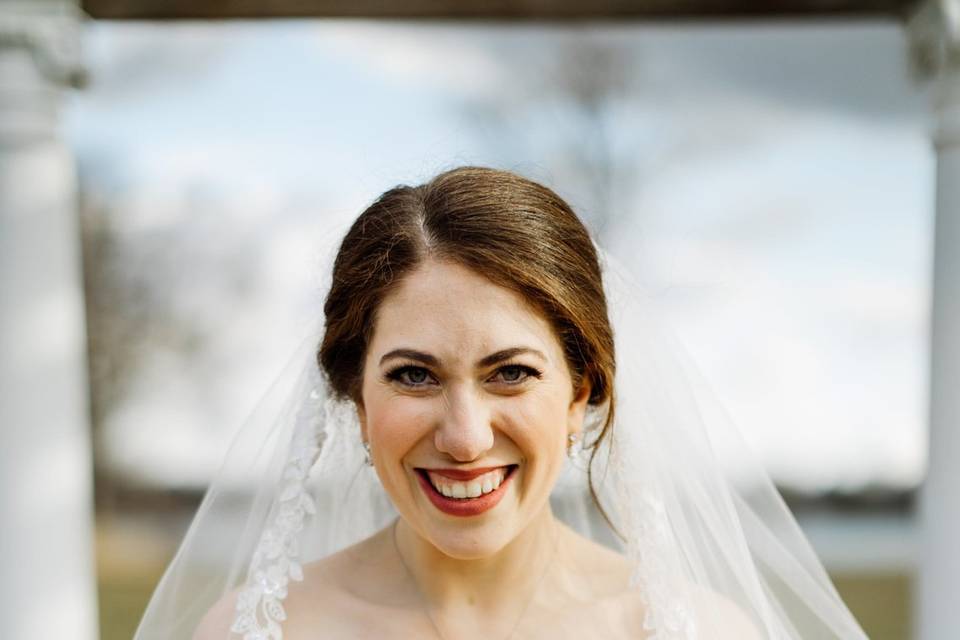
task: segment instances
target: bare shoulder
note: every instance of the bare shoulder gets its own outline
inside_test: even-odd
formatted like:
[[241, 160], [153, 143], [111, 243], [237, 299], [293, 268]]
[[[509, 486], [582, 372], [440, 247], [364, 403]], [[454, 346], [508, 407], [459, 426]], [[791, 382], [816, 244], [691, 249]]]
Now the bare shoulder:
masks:
[[695, 616], [700, 627], [710, 632], [710, 637], [719, 640], [763, 640], [759, 629], [742, 608], [730, 599], [709, 589], [698, 587], [694, 593]]
[[[697, 627], [705, 636], [715, 640], [763, 640], [763, 636], [756, 625], [742, 608], [725, 596], [701, 587], [697, 587], [692, 598], [693, 616]], [[618, 600], [619, 616], [633, 625], [642, 624], [646, 613], [646, 600], [637, 588], [623, 592]]]
[[[646, 615], [647, 604], [640, 590], [629, 586], [631, 570], [630, 562], [621, 554], [587, 539], [580, 538], [577, 545], [580, 557], [584, 559], [583, 568], [590, 567], [582, 574], [591, 584], [591, 589], [603, 606], [604, 615], [621, 621], [624, 628], [641, 628]], [[693, 615], [700, 628], [710, 631], [706, 636], [716, 640], [761, 640], [763, 636], [745, 611], [730, 599], [712, 590], [701, 587], [694, 587], [691, 605], [694, 609]]]
[[[317, 581], [305, 579], [303, 583], [294, 583], [289, 586], [288, 594], [282, 604], [287, 614], [287, 619], [284, 623], [285, 638], [292, 635], [286, 627], [293, 626], [300, 626], [304, 618], [328, 613], [326, 605], [336, 600], [325, 596], [336, 595], [336, 591], [330, 583], [322, 580]], [[195, 630], [192, 640], [224, 640], [230, 637], [231, 629], [236, 618], [236, 602], [242, 590], [238, 589], [223, 597], [209, 609]], [[310, 602], [309, 610], [305, 605]]]
[[[283, 603], [286, 618], [283, 624], [284, 639], [317, 638], [317, 629], [323, 629], [325, 637], [353, 637], [357, 622], [369, 619], [371, 609], [382, 603], [376, 588], [383, 588], [390, 582], [382, 574], [383, 561], [381, 533], [353, 546], [304, 566], [302, 581], [290, 581]], [[236, 602], [241, 590], [236, 590], [223, 597], [207, 612], [193, 636], [193, 640], [222, 640], [229, 637], [236, 613]]]
[[236, 601], [240, 590], [236, 590], [223, 597], [209, 609], [195, 630], [193, 636], [193, 640], [223, 640], [228, 637], [234, 620]]
[[[288, 620], [284, 625], [284, 637], [296, 637], [296, 629], [291, 627], [300, 626], [301, 621], [311, 621], [318, 616], [329, 619], [328, 614], [347, 599], [349, 584], [344, 578], [350, 574], [352, 554], [349, 549], [308, 564], [304, 569], [304, 579], [299, 582], [291, 581], [288, 586], [288, 592], [283, 604]], [[230, 629], [236, 617], [237, 599], [243, 589], [235, 589], [221, 598], [208, 610], [194, 632], [192, 640], [223, 640], [230, 637]]]

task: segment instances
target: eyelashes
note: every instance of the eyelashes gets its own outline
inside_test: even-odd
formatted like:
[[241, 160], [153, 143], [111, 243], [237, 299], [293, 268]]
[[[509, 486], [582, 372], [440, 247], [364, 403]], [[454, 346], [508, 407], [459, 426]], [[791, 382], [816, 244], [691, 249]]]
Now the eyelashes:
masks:
[[426, 384], [432, 377], [430, 373], [425, 368], [411, 365], [403, 365], [388, 371], [385, 375], [386, 379], [398, 382], [402, 385], [408, 387], [426, 387], [432, 385]]
[[509, 364], [498, 368], [495, 375], [499, 375], [508, 372], [516, 375], [511, 375], [502, 379], [505, 384], [518, 384], [523, 382], [532, 377], [539, 379], [543, 373], [538, 370], [526, 365], [516, 364]]
[[[395, 382], [407, 388], [414, 389], [424, 389], [439, 385], [434, 376], [426, 368], [417, 365], [405, 364], [389, 370], [384, 376], [387, 380]], [[507, 364], [498, 368], [490, 380], [505, 386], [519, 386], [533, 378], [540, 379], [543, 375], [541, 371], [531, 366], [520, 364]]]

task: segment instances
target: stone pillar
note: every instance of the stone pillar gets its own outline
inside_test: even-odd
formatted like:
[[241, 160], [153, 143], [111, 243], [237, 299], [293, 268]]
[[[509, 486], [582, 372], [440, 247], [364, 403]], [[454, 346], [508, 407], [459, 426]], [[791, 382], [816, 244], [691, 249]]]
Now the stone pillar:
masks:
[[916, 637], [920, 640], [946, 640], [956, 638], [960, 627], [960, 0], [927, 0], [909, 21], [914, 68], [920, 76], [931, 80], [934, 100], [933, 137], [937, 163], [935, 235], [930, 335], [929, 458], [927, 475], [920, 496], [921, 545], [919, 575], [916, 584]]
[[60, 132], [60, 112], [65, 90], [77, 79], [80, 12], [74, 4], [49, 0], [18, 2], [0, 0], [0, 624], [5, 638], [65, 638], [91, 640], [98, 636], [92, 528], [92, 480], [83, 296], [74, 163]]

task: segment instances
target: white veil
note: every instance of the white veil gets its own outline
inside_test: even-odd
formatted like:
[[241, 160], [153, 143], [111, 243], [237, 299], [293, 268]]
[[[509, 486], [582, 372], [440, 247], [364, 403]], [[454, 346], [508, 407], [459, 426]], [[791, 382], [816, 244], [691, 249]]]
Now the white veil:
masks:
[[[661, 319], [653, 298], [644, 294], [609, 257], [603, 257], [604, 285], [615, 338], [617, 359], [615, 419], [611, 433], [592, 462], [599, 498], [623, 541], [607, 526], [590, 497], [585, 470], [590, 461], [586, 453], [568, 464], [551, 498], [557, 516], [588, 537], [623, 550], [633, 567], [632, 581], [647, 606], [647, 620], [634, 637], [691, 640], [715, 638], [732, 611], [750, 621], [764, 639], [862, 639], [866, 637], [838, 595], [820, 563], [764, 470], [756, 464], [708, 387]], [[188, 639], [205, 613], [225, 595], [239, 588], [232, 639], [280, 640], [286, 614], [282, 605], [289, 582], [302, 578], [302, 565], [367, 537], [397, 516], [371, 468], [365, 465], [354, 406], [333, 399], [315, 360], [323, 329], [319, 325], [304, 341], [236, 437], [179, 550], [155, 592], [134, 640]], [[589, 411], [587, 421], [600, 422], [604, 408]]]

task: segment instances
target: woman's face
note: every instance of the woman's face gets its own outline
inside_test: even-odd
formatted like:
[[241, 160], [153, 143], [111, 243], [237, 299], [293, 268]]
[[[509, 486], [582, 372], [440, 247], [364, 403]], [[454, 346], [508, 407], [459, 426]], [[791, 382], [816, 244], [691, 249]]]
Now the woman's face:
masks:
[[370, 443], [374, 464], [380, 480], [403, 518], [423, 537], [449, 556], [466, 559], [490, 555], [505, 546], [548, 506], [548, 498], [563, 464], [568, 434], [580, 431], [590, 388], [586, 387], [575, 393], [560, 343], [548, 322], [516, 293], [498, 286], [465, 267], [450, 262], [428, 261], [408, 276], [381, 304], [365, 359], [360, 414], [363, 437]]

